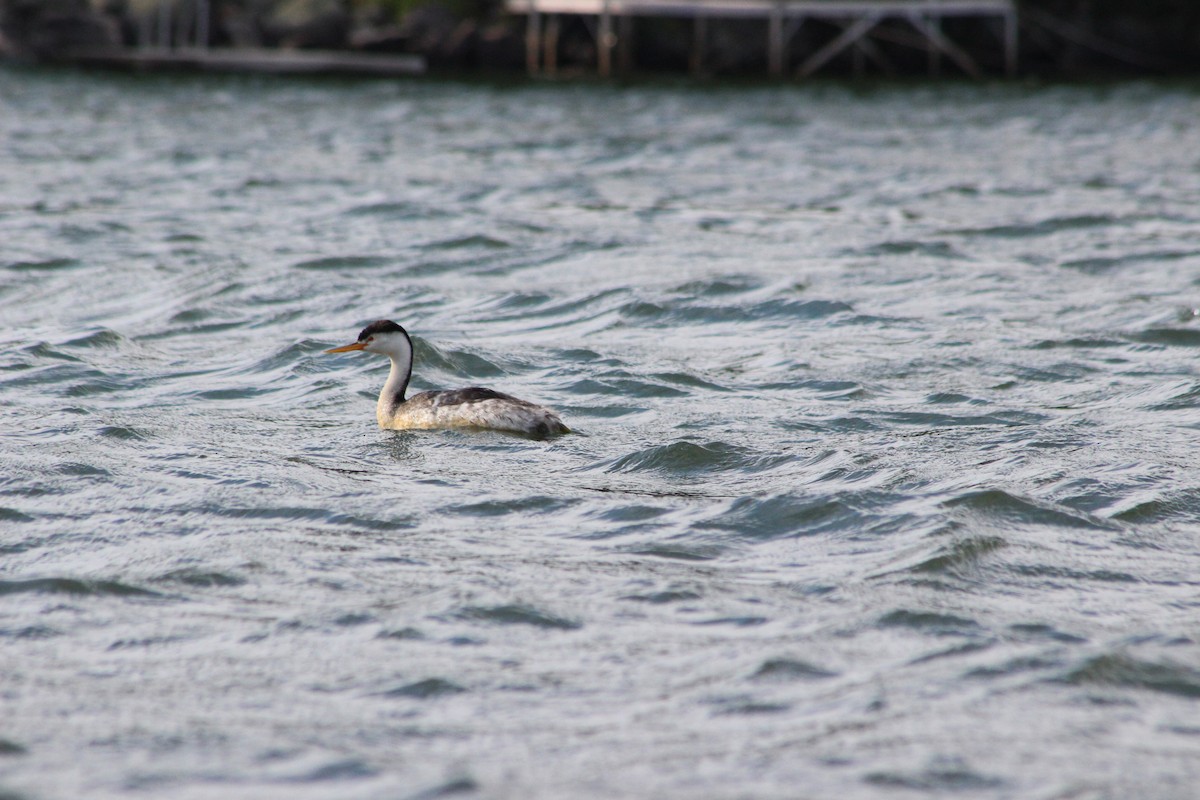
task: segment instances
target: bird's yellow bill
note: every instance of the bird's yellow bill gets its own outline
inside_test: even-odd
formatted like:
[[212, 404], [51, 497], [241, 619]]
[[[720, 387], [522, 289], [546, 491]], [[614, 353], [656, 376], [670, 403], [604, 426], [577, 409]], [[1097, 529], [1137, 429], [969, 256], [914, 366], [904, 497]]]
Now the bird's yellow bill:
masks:
[[365, 349], [366, 343], [358, 342], [331, 349], [325, 351], [325, 353], [330, 354], [357, 351]]

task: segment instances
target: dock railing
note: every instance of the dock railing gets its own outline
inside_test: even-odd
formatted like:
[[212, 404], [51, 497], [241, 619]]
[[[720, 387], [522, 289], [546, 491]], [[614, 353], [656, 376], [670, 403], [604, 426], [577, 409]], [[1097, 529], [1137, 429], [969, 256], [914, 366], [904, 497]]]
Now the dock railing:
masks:
[[[983, 73], [976, 59], [942, 33], [942, 20], [954, 17], [994, 17], [1002, 21], [1005, 73], [1012, 77], [1017, 71], [1018, 20], [1015, 0], [505, 0], [508, 12], [527, 16], [526, 61], [530, 74], [554, 73], [557, 68], [557, 49], [561, 15], [575, 15], [590, 18], [589, 27], [595, 39], [598, 71], [602, 77], [612, 74], [614, 48], [623, 69], [633, 63], [629, 45], [634, 17], [680, 17], [693, 19], [692, 70], [702, 71], [708, 19], [764, 19], [767, 23], [766, 49], [769, 74], [782, 77], [788, 62], [788, 45], [806, 19], [820, 19], [842, 26], [842, 32], [807, 56], [794, 71], [798, 77], [809, 77], [847, 49], [888, 67], [887, 58], [870, 37], [878, 25], [886, 19], [903, 19], [911, 25], [918, 40], [929, 54], [929, 69], [933, 72], [944, 55], [967, 74], [977, 78]], [[621, 29], [615, 34], [614, 23]]]

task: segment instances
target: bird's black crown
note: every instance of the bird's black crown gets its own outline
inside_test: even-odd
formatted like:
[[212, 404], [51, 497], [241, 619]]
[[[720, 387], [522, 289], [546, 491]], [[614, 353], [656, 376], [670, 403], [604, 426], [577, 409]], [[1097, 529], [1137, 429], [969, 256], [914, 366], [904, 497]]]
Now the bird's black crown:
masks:
[[378, 320], [366, 326], [360, 333], [357, 340], [361, 342], [376, 334], [391, 333], [399, 332], [407, 335], [405, 330], [399, 325], [389, 320]]

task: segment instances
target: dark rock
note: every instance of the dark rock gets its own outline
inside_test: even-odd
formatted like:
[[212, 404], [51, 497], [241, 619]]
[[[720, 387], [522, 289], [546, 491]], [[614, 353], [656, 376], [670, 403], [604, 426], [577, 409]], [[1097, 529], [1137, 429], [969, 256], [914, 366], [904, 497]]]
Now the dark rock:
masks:
[[480, 68], [491, 71], [523, 69], [525, 62], [525, 45], [523, 35], [513, 24], [501, 22], [483, 28], [478, 34], [476, 62]]
[[383, 27], [360, 28], [352, 33], [349, 40], [349, 45], [351, 49], [363, 52], [388, 53], [405, 53], [410, 52], [411, 42], [410, 38], [402, 32], [398, 26], [392, 25]]
[[15, 57], [51, 58], [72, 51], [117, 47], [120, 43], [120, 30], [114, 18], [93, 9], [86, 0], [9, 0], [0, 6], [0, 37], [8, 54]]
[[214, 31], [216, 35], [215, 44], [227, 45], [235, 47], [261, 47], [263, 43], [263, 36], [257, 17], [247, 10], [232, 4], [222, 4], [214, 9]]
[[458, 19], [445, 7], [438, 5], [427, 5], [416, 9], [404, 16], [399, 25], [399, 33], [408, 37], [413, 52], [435, 58], [443, 44], [450, 38], [458, 24]]
[[351, 15], [342, 0], [284, 0], [260, 21], [264, 39], [267, 44], [290, 48], [325, 49], [337, 49], [347, 46], [351, 23]]
[[436, 66], [447, 66], [458, 67], [473, 66], [475, 59], [478, 37], [478, 23], [473, 20], [462, 20], [440, 44], [430, 62]]

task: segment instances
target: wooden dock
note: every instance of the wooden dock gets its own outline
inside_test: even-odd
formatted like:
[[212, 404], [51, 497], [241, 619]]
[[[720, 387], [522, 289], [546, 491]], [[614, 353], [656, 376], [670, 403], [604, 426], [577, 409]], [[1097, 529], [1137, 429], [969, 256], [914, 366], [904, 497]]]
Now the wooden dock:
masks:
[[819, 19], [841, 26], [841, 33], [805, 57], [794, 72], [799, 77], [809, 77], [846, 50], [889, 69], [888, 59], [870, 37], [880, 23], [890, 19], [904, 20], [913, 30], [912, 44], [928, 51], [930, 72], [935, 72], [941, 57], [946, 57], [968, 75], [979, 78], [983, 73], [975, 59], [941, 32], [943, 19], [958, 17], [992, 17], [1002, 21], [1005, 74], [1015, 75], [1017, 68], [1017, 40], [1018, 22], [1015, 0], [505, 0], [508, 12], [527, 16], [526, 55], [528, 72], [553, 74], [557, 67], [557, 49], [561, 15], [576, 15], [586, 18], [596, 43], [598, 73], [606, 77], [612, 73], [614, 49], [621, 69], [628, 69], [632, 65], [631, 42], [635, 17], [679, 17], [693, 19], [692, 70], [702, 71], [708, 21], [720, 19], [760, 19], [766, 21], [766, 49], [769, 74], [781, 78], [788, 63], [790, 41], [806, 20]]

